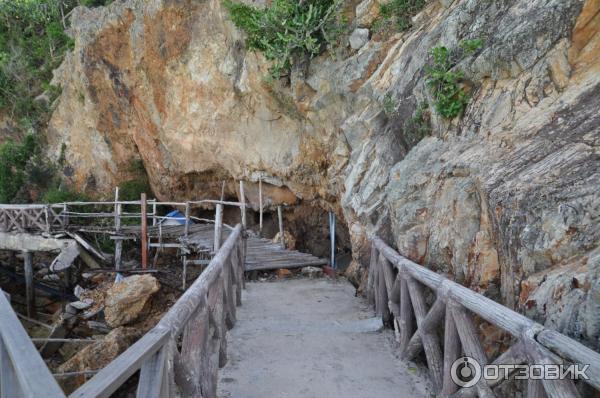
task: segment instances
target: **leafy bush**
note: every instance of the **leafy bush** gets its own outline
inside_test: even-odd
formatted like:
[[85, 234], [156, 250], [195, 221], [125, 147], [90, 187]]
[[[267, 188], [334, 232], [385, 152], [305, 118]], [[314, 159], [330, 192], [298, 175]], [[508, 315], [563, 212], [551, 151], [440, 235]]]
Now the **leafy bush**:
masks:
[[58, 203], [78, 201], [83, 201], [87, 199], [85, 195], [79, 192], [73, 191], [63, 187], [60, 186], [49, 189], [43, 196], [41, 202], [44, 203]]
[[[73, 46], [73, 41], [65, 32], [69, 20], [63, 17], [79, 4], [79, 0], [0, 0], [0, 72], [0, 110], [6, 112], [25, 129], [40, 129], [44, 127], [48, 117], [50, 105], [60, 94], [60, 90], [50, 85], [53, 70], [61, 64], [65, 53]], [[108, 4], [113, 0], [83, 0], [80, 4], [92, 6]]]
[[450, 50], [443, 46], [432, 48], [430, 52], [432, 59], [432, 64], [426, 67], [427, 85], [428, 83], [434, 97], [435, 108], [438, 113], [445, 118], [451, 119], [461, 114], [466, 107], [470, 99], [461, 84], [463, 77], [463, 73], [458, 70], [453, 70], [456, 65], [465, 58], [471, 55], [480, 49], [483, 45], [483, 41], [480, 39], [462, 41], [457, 49]]
[[344, 0], [273, 0], [271, 4], [262, 8], [257, 8], [243, 4], [235, 3], [231, 0], [224, 0], [224, 6], [228, 9], [233, 23], [239, 28], [245, 31], [247, 35], [246, 43], [248, 48], [257, 50], [263, 53], [267, 59], [273, 62], [271, 73], [273, 77], [279, 77], [288, 73], [295, 64], [307, 58], [309, 59], [322, 53], [327, 44], [332, 44], [341, 32], [341, 22], [338, 11]]
[[32, 156], [38, 152], [38, 146], [33, 135], [27, 135], [21, 144], [9, 140], [0, 146], [0, 203], [10, 203], [24, 184], [26, 180], [26, 166]]
[[[393, 23], [400, 32], [406, 30], [412, 26], [412, 17], [418, 13], [425, 5], [427, 1], [425, 0], [391, 0], [386, 3], [381, 5], [380, 10], [380, 14], [383, 21], [388, 21]], [[381, 22], [379, 26], [381, 27]]]

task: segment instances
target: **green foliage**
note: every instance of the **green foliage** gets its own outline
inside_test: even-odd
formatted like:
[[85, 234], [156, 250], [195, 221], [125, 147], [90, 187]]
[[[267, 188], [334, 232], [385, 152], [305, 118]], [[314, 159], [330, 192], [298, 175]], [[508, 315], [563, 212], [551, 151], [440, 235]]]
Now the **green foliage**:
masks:
[[[63, 16], [68, 14], [70, 10], [79, 4], [78, 0], [0, 0], [0, 110], [6, 112], [25, 129], [40, 129], [44, 127], [48, 117], [50, 105], [60, 93], [59, 89], [49, 85], [53, 70], [59, 66], [65, 54], [73, 45], [73, 41], [65, 32], [68, 22]], [[111, 2], [106, 0], [84, 0], [80, 2], [85, 5], [103, 5]]]
[[389, 94], [388, 94], [384, 97], [382, 105], [385, 114], [389, 117], [393, 116], [397, 112], [398, 104], [396, 100]]
[[141, 177], [139, 179], [135, 179], [129, 180], [120, 184], [119, 191], [119, 195], [120, 199], [127, 201], [139, 200], [142, 193], [146, 193], [150, 195], [152, 191], [147, 178]]
[[38, 145], [33, 135], [27, 135], [21, 144], [10, 140], [0, 146], [0, 203], [10, 203], [17, 194], [26, 181], [26, 167], [29, 161], [38, 151]]
[[470, 99], [469, 95], [465, 91], [461, 83], [463, 79], [463, 73], [458, 70], [454, 70], [454, 67], [465, 58], [473, 54], [483, 47], [483, 40], [479, 39], [467, 40], [460, 43], [457, 49], [450, 50], [443, 46], [435, 47], [430, 50], [430, 54], [432, 58], [432, 64], [426, 67], [427, 83], [431, 90], [434, 97], [435, 109], [444, 118], [451, 119], [462, 114]]
[[119, 198], [126, 201], [131, 201], [140, 200], [141, 194], [146, 193], [152, 196], [152, 191], [146, 170], [142, 160], [140, 159], [135, 159], [130, 161], [127, 166], [127, 170], [133, 177], [133, 178], [120, 184], [119, 189]]
[[417, 107], [411, 118], [405, 120], [403, 128], [404, 137], [409, 147], [412, 147], [431, 133], [431, 128], [428, 110], [428, 104], [425, 101], [417, 106]]
[[81, 193], [70, 190], [60, 186], [50, 188], [43, 196], [41, 202], [44, 203], [59, 203], [77, 201], [83, 201], [87, 199], [87, 197]]
[[80, 3], [85, 6], [89, 7], [93, 7], [104, 6], [111, 4], [114, 0], [81, 0]]
[[397, 30], [402, 31], [409, 29], [412, 25], [411, 19], [415, 15], [424, 7], [428, 0], [390, 0], [386, 3], [381, 5], [380, 10], [381, 19], [377, 21], [374, 30], [378, 31], [383, 29], [385, 25], [393, 24]]
[[338, 12], [343, 0], [274, 0], [268, 5], [263, 8], [258, 8], [239, 3], [235, 3], [231, 0], [224, 0], [223, 4], [228, 9], [233, 23], [247, 34], [246, 44], [249, 48], [257, 50], [263, 53], [267, 59], [273, 62], [271, 73], [273, 77], [279, 77], [288, 73], [293, 65], [316, 56], [323, 52], [324, 48], [335, 41], [342, 29], [342, 23]]

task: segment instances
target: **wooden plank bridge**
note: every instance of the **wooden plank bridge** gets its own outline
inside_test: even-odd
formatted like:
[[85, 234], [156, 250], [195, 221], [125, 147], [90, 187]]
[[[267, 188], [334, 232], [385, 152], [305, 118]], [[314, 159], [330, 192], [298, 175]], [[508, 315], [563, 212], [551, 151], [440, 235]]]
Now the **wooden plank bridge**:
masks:
[[[424, 352], [435, 394], [439, 397], [486, 397], [503, 396], [497, 389], [504, 379], [511, 376], [510, 370], [492, 379], [483, 377], [472, 387], [462, 388], [451, 380], [451, 369], [456, 360], [466, 355], [485, 365], [558, 364], [569, 363], [587, 365], [587, 380], [580, 380], [591, 389], [600, 390], [600, 354], [497, 303], [403, 257], [377, 237], [373, 236], [367, 295], [384, 324], [393, 325], [402, 359], [414, 359]], [[73, 393], [69, 397], [109, 397], [139, 371], [137, 397], [216, 397], [219, 368], [227, 363], [227, 331], [235, 326], [237, 307], [241, 305], [245, 270], [278, 267], [322, 261], [296, 252], [285, 251], [279, 244], [251, 236], [245, 229], [245, 217], [242, 212], [242, 223], [229, 228], [221, 223], [224, 203], [213, 201], [217, 211], [213, 225], [193, 226], [187, 221], [170, 237], [191, 253], [195, 250], [211, 251], [211, 258], [207, 267], [155, 327]], [[7, 298], [0, 293], [0, 397], [56, 398], [65, 396], [14, 313]], [[77, 232], [70, 229], [72, 219], [79, 215], [68, 207], [44, 206], [30, 212], [16, 207], [8, 208], [1, 218], [4, 231], [26, 232]], [[537, 378], [527, 381], [527, 397], [582, 397], [571, 379], [554, 380]], [[476, 326], [482, 319], [513, 337], [513, 345], [496, 359], [487, 357]], [[161, 228], [119, 226], [116, 219], [108, 233], [156, 243], [161, 236]], [[116, 202], [117, 210], [106, 217], [127, 216], [118, 207], [137, 204], [143, 208], [135, 217], [148, 217], [144, 209], [151, 204], [142, 202]], [[190, 220], [191, 202], [183, 203], [186, 220]], [[237, 204], [244, 212], [245, 204]], [[256, 380], [263, 384], [269, 380]]]

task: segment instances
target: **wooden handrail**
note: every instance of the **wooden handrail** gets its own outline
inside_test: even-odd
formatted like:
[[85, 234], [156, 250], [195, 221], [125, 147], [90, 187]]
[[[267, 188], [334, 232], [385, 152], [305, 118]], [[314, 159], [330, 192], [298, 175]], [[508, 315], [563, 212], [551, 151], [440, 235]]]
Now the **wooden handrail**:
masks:
[[[178, 337], [183, 333], [185, 328], [189, 328], [191, 334], [195, 332], [194, 328], [209, 328], [208, 324], [200, 324], [189, 326], [195, 315], [209, 307], [213, 301], [214, 317], [220, 315], [223, 319], [235, 317], [232, 313], [237, 305], [241, 305], [241, 296], [239, 290], [243, 284], [243, 265], [242, 226], [238, 224], [211, 261], [208, 267], [179, 299], [154, 328], [73, 393], [69, 398], [100, 397], [108, 397], [114, 392], [132, 375], [147, 364], [149, 368], [144, 369], [143, 374], [152, 376], [152, 380], [162, 382], [163, 373], [169, 370], [167, 366], [156, 366], [156, 354], [161, 350], [167, 350], [169, 345], [173, 346]], [[173, 361], [178, 354], [171, 350], [168, 355], [164, 351], [160, 358]], [[198, 369], [186, 369], [186, 363], [180, 363], [181, 372], [197, 374]], [[216, 319], [211, 325], [218, 329], [220, 320]], [[217, 297], [210, 296], [211, 289], [217, 289]], [[149, 367], [162, 374], [151, 374]], [[205, 397], [215, 396], [209, 391]], [[144, 388], [137, 391], [143, 395]], [[221, 301], [219, 306], [218, 298], [219, 294]], [[228, 302], [222, 302], [224, 296]], [[205, 379], [200, 381], [209, 384]], [[225, 338], [224, 332], [220, 339]], [[170, 371], [174, 371], [172, 365]]]
[[0, 382], [7, 384], [2, 386], [2, 390], [6, 388], [11, 391], [14, 397], [39, 398], [37, 397], [54, 398], [65, 397], [62, 391], [44, 362], [12, 308], [4, 293], [0, 289], [0, 378]]
[[[367, 285], [367, 296], [385, 322], [392, 320], [401, 344], [400, 348], [405, 358], [412, 359], [424, 348], [434, 384], [439, 397], [447, 397], [457, 391], [458, 387], [452, 384], [449, 373], [450, 366], [458, 358], [461, 344], [466, 354], [485, 363], [486, 359], [479, 339], [467, 310], [512, 335], [517, 341], [513, 348], [498, 358], [498, 364], [519, 363], [516, 357], [527, 358], [532, 363], [555, 363], [559, 359], [571, 361], [576, 364], [589, 365], [587, 372], [589, 379], [584, 381], [600, 391], [600, 354], [572, 339], [542, 325], [502, 305], [403, 257], [375, 235], [372, 239], [371, 260]], [[578, 394], [571, 380], [545, 380], [541, 383], [530, 383], [531, 388], [543, 388], [550, 397], [576, 397]], [[479, 383], [469, 391], [461, 390], [458, 394], [462, 396], [472, 396], [476, 393], [480, 396], [493, 396], [492, 389], [498, 382], [484, 381]], [[436, 294], [436, 302], [426, 311], [422, 287], [429, 287]], [[446, 315], [444, 345], [439, 341], [437, 329]], [[413, 320], [413, 312], [417, 322], [416, 329]]]

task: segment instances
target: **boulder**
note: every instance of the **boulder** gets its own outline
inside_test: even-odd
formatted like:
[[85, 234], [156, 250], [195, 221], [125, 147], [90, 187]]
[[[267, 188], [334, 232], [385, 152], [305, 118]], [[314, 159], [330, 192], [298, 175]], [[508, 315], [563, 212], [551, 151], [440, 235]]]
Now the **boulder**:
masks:
[[105, 306], [105, 317], [108, 325], [112, 327], [117, 327], [129, 324], [139, 319], [142, 314], [146, 312], [148, 304], [152, 296], [160, 289], [160, 285], [157, 279], [150, 275], [146, 274], [144, 275], [136, 275], [125, 278], [120, 282], [114, 284], [106, 293]]
[[[290, 232], [286, 230], [284, 232], [285, 248], [289, 250], [295, 250], [296, 248], [296, 239]], [[273, 239], [271, 240], [275, 243], [280, 243], [280, 233], [277, 233]]]
[[355, 29], [349, 38], [349, 44], [352, 49], [357, 50], [361, 48], [368, 42], [369, 38], [369, 29], [363, 28]]
[[[119, 355], [127, 349], [139, 336], [138, 330], [131, 328], [126, 328], [122, 327], [113, 330], [102, 339], [83, 348], [66, 362], [58, 367], [56, 373], [77, 372], [101, 369], [106, 366]], [[73, 391], [87, 380], [84, 374], [79, 376], [59, 379], [61, 385], [67, 394]]]

